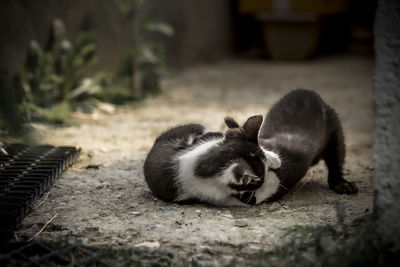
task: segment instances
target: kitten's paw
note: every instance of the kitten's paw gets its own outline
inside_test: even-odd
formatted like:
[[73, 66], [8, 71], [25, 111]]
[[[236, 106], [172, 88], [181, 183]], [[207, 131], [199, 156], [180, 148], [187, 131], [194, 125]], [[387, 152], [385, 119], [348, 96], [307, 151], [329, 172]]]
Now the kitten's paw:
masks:
[[277, 169], [281, 167], [281, 161], [278, 154], [274, 153], [274, 152], [263, 149], [262, 149], [265, 155], [267, 162], [267, 166], [273, 169]]
[[239, 176], [234, 176], [233, 178], [228, 184], [229, 187], [237, 191], [250, 191], [255, 190], [261, 187], [263, 180], [260, 178], [256, 176], [248, 174], [243, 174]]
[[342, 194], [356, 194], [358, 191], [359, 190], [357, 186], [354, 182], [349, 182], [344, 179], [342, 179], [337, 183], [333, 185], [330, 185], [330, 188], [337, 193]]
[[254, 174], [249, 165], [244, 161], [240, 161], [234, 163], [229, 167], [225, 170], [221, 176], [221, 183], [225, 185], [229, 188], [235, 191], [252, 191], [257, 189], [261, 187], [264, 181], [264, 177], [260, 177]]

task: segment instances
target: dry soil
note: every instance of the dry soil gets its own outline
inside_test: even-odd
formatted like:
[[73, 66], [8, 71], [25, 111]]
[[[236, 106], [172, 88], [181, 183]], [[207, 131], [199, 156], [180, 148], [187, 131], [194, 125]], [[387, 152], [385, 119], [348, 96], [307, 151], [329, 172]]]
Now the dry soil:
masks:
[[[281, 244], [286, 228], [297, 225], [324, 225], [338, 223], [334, 206], [338, 203], [344, 208], [347, 224], [371, 212], [373, 195], [371, 154], [372, 134], [371, 81], [373, 63], [371, 58], [342, 56], [342, 57], [322, 58], [300, 63], [239, 60], [228, 60], [215, 65], [199, 66], [172, 75], [163, 81], [163, 94], [148, 99], [141, 105], [135, 108], [119, 108], [113, 110], [106, 106], [90, 116], [81, 118], [78, 126], [58, 128], [37, 127], [43, 142], [58, 145], [71, 145], [81, 147], [82, 151], [79, 161], [64, 173], [51, 189], [47, 200], [24, 220], [23, 224], [17, 233], [20, 238], [30, 238], [54, 215], [59, 214], [36, 239], [51, 239], [65, 236], [71, 239], [94, 245], [108, 245], [128, 247], [143, 245], [171, 251], [187, 259], [198, 257], [218, 257], [223, 260], [229, 260], [238, 252], [252, 252], [261, 248], [269, 250]], [[172, 126], [188, 122], [197, 122], [216, 130], [224, 130], [223, 117], [230, 114], [241, 122], [253, 114], [265, 114], [274, 102], [294, 88], [308, 88], [317, 91], [338, 113], [342, 121], [346, 138], [347, 152], [345, 171], [346, 178], [357, 183], [360, 191], [357, 195], [338, 195], [328, 189], [326, 168], [322, 163], [311, 169], [306, 176], [292, 191], [279, 202], [244, 208], [240, 207], [222, 208], [200, 204], [182, 206], [163, 202], [154, 198], [144, 182], [143, 171], [144, 159], [157, 135]]]

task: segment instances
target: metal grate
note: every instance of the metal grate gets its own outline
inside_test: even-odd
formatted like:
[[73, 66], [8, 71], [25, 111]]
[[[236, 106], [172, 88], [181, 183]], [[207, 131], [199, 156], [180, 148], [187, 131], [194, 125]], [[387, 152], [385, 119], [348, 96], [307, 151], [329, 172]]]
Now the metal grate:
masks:
[[48, 145], [30, 146], [19, 144], [11, 144], [3, 147], [8, 155], [0, 155], [0, 232], [3, 232], [15, 229], [21, 222], [24, 217], [32, 210], [31, 204], [39, 198], [49, 188], [65, 169], [71, 165], [79, 156], [80, 150], [73, 147], [56, 147]]

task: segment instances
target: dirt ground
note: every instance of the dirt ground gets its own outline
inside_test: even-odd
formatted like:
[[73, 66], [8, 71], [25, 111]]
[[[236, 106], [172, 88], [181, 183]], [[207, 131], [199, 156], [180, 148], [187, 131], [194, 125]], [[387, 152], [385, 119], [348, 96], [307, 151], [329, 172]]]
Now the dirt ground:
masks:
[[[47, 201], [26, 218], [17, 234], [21, 238], [31, 238], [53, 215], [58, 214], [37, 239], [49, 239], [65, 236], [91, 245], [144, 246], [168, 250], [186, 259], [199, 258], [206, 261], [213, 257], [228, 261], [239, 252], [250, 252], [262, 249], [270, 250], [283, 242], [283, 234], [288, 227], [299, 225], [324, 225], [337, 223], [335, 203], [344, 206], [347, 224], [371, 212], [373, 195], [371, 154], [372, 140], [371, 80], [373, 63], [371, 58], [342, 56], [322, 58], [300, 63], [239, 60], [232, 59], [215, 65], [200, 66], [175, 74], [163, 81], [163, 94], [147, 100], [140, 107], [100, 111], [88, 118], [80, 120], [79, 126], [50, 129], [38, 126], [43, 142], [58, 145], [71, 145], [81, 147], [82, 151], [79, 161], [66, 171], [49, 192]], [[165, 203], [154, 198], [145, 183], [142, 170], [145, 157], [157, 135], [172, 126], [188, 122], [197, 122], [216, 130], [224, 130], [223, 119], [228, 114], [242, 122], [253, 114], [266, 114], [271, 105], [291, 89], [300, 87], [316, 90], [339, 114], [345, 131], [347, 150], [345, 170], [346, 178], [357, 183], [361, 191], [356, 195], [338, 195], [328, 189], [326, 168], [322, 163], [311, 169], [307, 175], [292, 191], [279, 202], [251, 207], [237, 207], [225, 208], [203, 205], [183, 206]]]

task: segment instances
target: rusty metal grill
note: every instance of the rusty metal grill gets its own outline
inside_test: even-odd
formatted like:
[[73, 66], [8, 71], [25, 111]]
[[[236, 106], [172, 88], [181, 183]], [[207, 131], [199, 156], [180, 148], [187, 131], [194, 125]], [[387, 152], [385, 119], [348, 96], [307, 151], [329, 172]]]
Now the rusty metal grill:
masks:
[[65, 169], [71, 165], [76, 160], [79, 155], [80, 149], [72, 147], [56, 147], [48, 145], [30, 146], [19, 144], [11, 144], [3, 147], [8, 155], [0, 155], [0, 232], [4, 232], [13, 230], [20, 224], [22, 220], [32, 209], [32, 203], [42, 196], [45, 191], [49, 188]]

